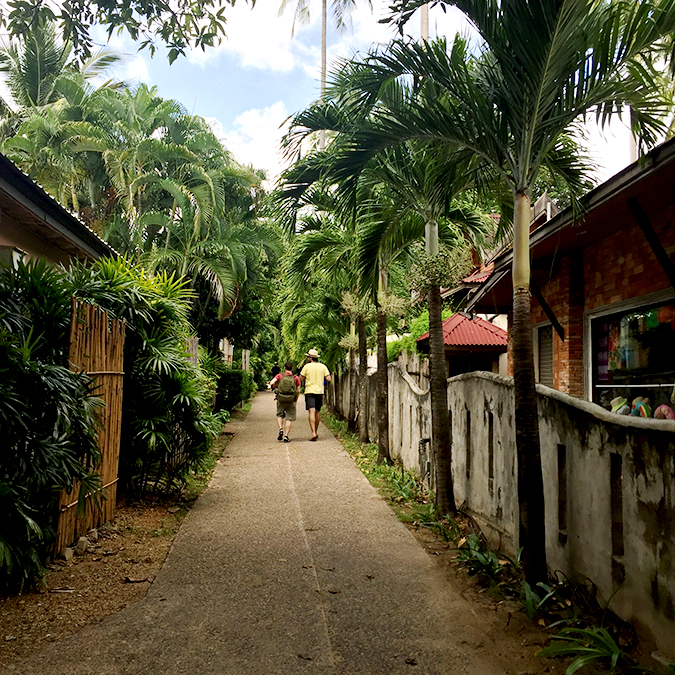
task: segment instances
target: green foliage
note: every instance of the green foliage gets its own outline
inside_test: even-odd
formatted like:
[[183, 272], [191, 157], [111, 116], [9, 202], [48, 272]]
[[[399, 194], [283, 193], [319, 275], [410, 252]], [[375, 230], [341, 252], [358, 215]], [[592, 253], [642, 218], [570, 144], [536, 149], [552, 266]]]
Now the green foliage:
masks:
[[430, 503], [414, 512], [412, 522], [416, 525], [426, 527], [442, 538], [445, 542], [457, 542], [461, 535], [459, 527], [455, 520], [449, 516], [440, 517], [434, 504]]
[[569, 601], [564, 597], [558, 584], [550, 585], [543, 582], [536, 583], [537, 592], [527, 581], [523, 582], [522, 599], [526, 614], [530, 620], [534, 620], [536, 616], [545, 613], [550, 609], [557, 611], [561, 609], [565, 610], [569, 610], [570, 614], [574, 612]]
[[0, 372], [3, 378], [0, 393], [0, 425], [3, 437], [0, 459], [0, 511], [3, 515], [0, 525], [0, 590], [18, 591], [37, 582], [44, 572], [43, 563], [54, 540], [58, 501], [61, 488], [71, 490], [75, 479], [82, 481], [81, 496], [97, 487], [97, 477], [88, 474], [99, 454], [95, 439], [97, 399], [92, 398], [90, 380], [83, 374], [71, 372], [65, 365], [63, 326], [65, 313], [60, 303], [68, 298], [60, 273], [42, 263], [24, 265], [20, 262], [16, 269], [0, 268]]
[[[425, 333], [429, 331], [429, 318], [428, 311], [425, 307], [418, 316], [411, 321], [409, 327], [409, 333], [398, 340], [387, 343], [387, 349], [388, 361], [395, 361], [404, 350], [411, 354], [417, 352], [417, 340]], [[455, 313], [453, 309], [447, 308], [442, 311], [442, 317], [444, 320]]]
[[0, 102], [0, 149], [64, 205], [68, 207], [118, 251], [153, 272], [159, 271], [185, 278], [194, 294], [190, 300], [190, 321], [201, 342], [214, 352], [221, 337], [234, 337], [238, 346], [251, 346], [265, 324], [272, 290], [269, 279], [280, 251], [280, 238], [273, 222], [258, 219], [262, 174], [235, 162], [203, 118], [190, 114], [180, 102], [159, 97], [155, 88], [142, 85], [132, 89], [120, 82], [93, 80], [117, 59], [107, 50], [80, 66], [69, 59], [73, 45], [57, 41], [54, 21], [46, 13], [25, 35], [0, 52], [0, 68], [13, 100]]
[[222, 364], [218, 371], [216, 402], [216, 410], [222, 410], [231, 411], [240, 403], [248, 400], [257, 388], [254, 381], [254, 377], [252, 373], [241, 369]]
[[132, 267], [127, 260], [103, 259], [89, 267], [73, 263], [66, 276], [75, 294], [108, 309], [112, 315], [126, 321], [124, 396], [123, 401], [122, 434], [119, 475], [121, 489], [139, 494], [150, 490], [168, 492], [181, 488], [191, 468], [199, 464], [207, 454], [213, 438], [223, 427], [210, 410], [215, 383], [200, 366], [187, 362], [184, 343], [192, 332], [187, 318], [192, 295], [184, 281], [162, 273], [150, 276], [140, 268]]
[[429, 256], [421, 245], [417, 246], [413, 257], [415, 261], [408, 273], [407, 280], [411, 289], [422, 293], [431, 286], [452, 287], [461, 279], [469, 273], [473, 265], [470, 248], [463, 241], [462, 244], [451, 247], [440, 244], [438, 254], [434, 256]]
[[615, 670], [620, 661], [626, 659], [626, 654], [607, 630], [601, 627], [588, 628], [590, 629], [574, 628], [564, 628], [552, 640], [551, 644], [538, 652], [539, 657], [575, 657], [573, 661], [565, 671], [565, 675], [571, 675], [584, 666], [598, 661], [612, 670]]
[[509, 561], [499, 556], [494, 552], [480, 535], [471, 532], [459, 545], [459, 563], [468, 569], [471, 575], [478, 575], [491, 584], [497, 584], [509, 569]]

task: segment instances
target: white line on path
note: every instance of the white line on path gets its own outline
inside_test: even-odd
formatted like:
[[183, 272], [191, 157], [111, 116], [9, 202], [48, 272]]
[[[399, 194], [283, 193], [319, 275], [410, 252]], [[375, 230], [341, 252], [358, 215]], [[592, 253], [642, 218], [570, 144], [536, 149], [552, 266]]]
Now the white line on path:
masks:
[[304, 521], [298, 496], [295, 485], [289, 448], [285, 447], [288, 466], [288, 471], [291, 490], [294, 497], [298, 515], [298, 523], [300, 530], [309, 558], [310, 568], [315, 581], [319, 599], [319, 607], [322, 619], [328, 650], [329, 664], [334, 673], [335, 671], [335, 659], [329, 632], [327, 616], [324, 604], [323, 594], [315, 563], [306, 533]]

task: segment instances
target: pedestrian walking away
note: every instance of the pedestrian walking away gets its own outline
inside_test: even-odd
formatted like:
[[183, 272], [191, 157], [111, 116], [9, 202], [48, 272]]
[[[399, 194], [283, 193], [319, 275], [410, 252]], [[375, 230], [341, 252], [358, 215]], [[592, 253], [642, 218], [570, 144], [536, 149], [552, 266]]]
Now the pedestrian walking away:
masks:
[[285, 370], [276, 374], [269, 383], [270, 387], [275, 390], [277, 423], [279, 429], [277, 437], [279, 441], [290, 442], [290, 431], [292, 422], [296, 420], [296, 404], [300, 391], [301, 381], [299, 377], [293, 374], [293, 364], [287, 361], [284, 366]]
[[280, 375], [281, 370], [277, 362], [275, 362], [273, 368], [272, 366], [271, 372], [272, 378], [275, 378], [279, 373]]
[[304, 383], [304, 393], [305, 403], [308, 414], [311, 435], [310, 440], [315, 442], [318, 438], [318, 428], [320, 421], [320, 411], [323, 403], [324, 387], [324, 382], [331, 382], [331, 375], [329, 370], [325, 364], [319, 362], [319, 355], [318, 351], [314, 349], [310, 349], [307, 353], [307, 362], [303, 367], [300, 374], [301, 379]]

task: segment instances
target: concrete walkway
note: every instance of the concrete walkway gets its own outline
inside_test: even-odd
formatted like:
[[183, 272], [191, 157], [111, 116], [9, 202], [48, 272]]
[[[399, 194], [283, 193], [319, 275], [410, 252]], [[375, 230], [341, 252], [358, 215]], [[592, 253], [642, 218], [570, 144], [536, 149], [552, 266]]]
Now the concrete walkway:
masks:
[[162, 570], [144, 599], [56, 644], [7, 671], [29, 675], [66, 672], [72, 675], [250, 675], [399, 675], [435, 674], [490, 675], [504, 672], [490, 653], [474, 648], [482, 636], [471, 606], [439, 576], [426, 553], [378, 495], [325, 427], [320, 427], [319, 442], [310, 442], [306, 412], [300, 410], [288, 444], [277, 442], [273, 397], [266, 392], [256, 397], [250, 415], [239, 425], [210, 485], [184, 521]]

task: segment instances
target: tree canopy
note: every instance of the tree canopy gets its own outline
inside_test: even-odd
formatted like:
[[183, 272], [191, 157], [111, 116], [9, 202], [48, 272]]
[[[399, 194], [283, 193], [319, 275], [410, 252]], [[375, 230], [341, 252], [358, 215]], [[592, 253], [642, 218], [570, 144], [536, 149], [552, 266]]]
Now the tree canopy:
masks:
[[44, 15], [58, 22], [64, 41], [70, 41], [78, 54], [84, 59], [91, 56], [95, 44], [91, 31], [97, 25], [104, 27], [109, 37], [120, 31], [125, 32], [139, 45], [139, 49], [148, 49], [153, 55], [161, 44], [167, 48], [169, 63], [186, 54], [189, 49], [204, 49], [219, 44], [225, 33], [225, 11], [228, 6], [234, 6], [236, 0], [177, 0], [170, 2], [163, 0], [122, 0], [111, 2], [104, 0], [72, 0], [66, 3], [47, 4], [42, 0], [9, 0], [8, 9], [0, 10], [0, 26], [7, 28], [11, 37], [19, 37], [32, 28]]

